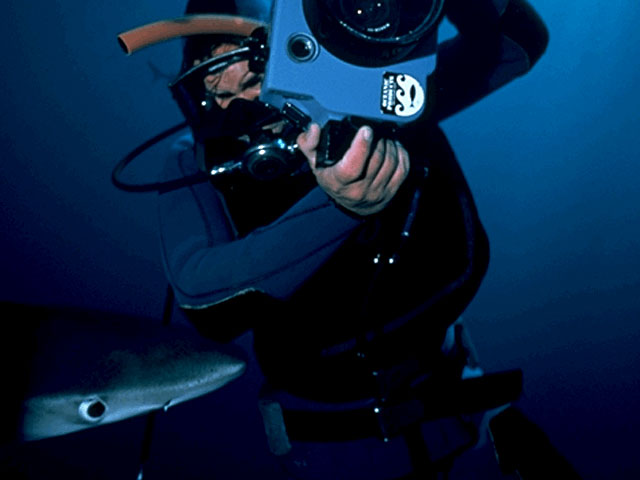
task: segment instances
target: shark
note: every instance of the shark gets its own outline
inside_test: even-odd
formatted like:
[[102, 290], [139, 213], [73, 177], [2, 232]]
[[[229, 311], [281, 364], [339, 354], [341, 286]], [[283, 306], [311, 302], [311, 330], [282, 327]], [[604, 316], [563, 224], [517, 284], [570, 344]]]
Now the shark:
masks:
[[198, 334], [194, 329], [177, 325], [163, 326], [159, 321], [77, 309], [6, 304], [2, 305], [3, 316], [14, 326], [7, 331], [7, 321], [3, 322], [6, 334], [14, 348], [3, 352], [3, 363], [10, 365], [14, 376], [12, 383], [15, 433], [19, 441], [29, 441], [69, 434], [81, 430], [124, 420], [136, 416], [168, 408], [217, 390], [243, 374], [247, 366], [246, 354], [240, 347], [214, 342]]

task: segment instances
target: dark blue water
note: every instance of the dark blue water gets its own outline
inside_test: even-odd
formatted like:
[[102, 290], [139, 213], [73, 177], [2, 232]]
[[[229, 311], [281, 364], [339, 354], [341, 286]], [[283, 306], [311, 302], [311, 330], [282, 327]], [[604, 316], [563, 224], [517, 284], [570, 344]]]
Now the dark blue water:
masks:
[[[492, 264], [479, 294], [465, 315], [486, 370], [523, 367], [525, 375], [524, 407], [587, 479], [640, 479], [637, 433], [640, 429], [640, 188], [640, 92], [640, 5], [631, 1], [616, 2], [533, 0], [552, 33], [549, 49], [533, 72], [444, 123], [473, 191], [492, 243]], [[0, 16], [0, 38], [3, 44], [0, 123], [3, 168], [0, 177], [0, 206], [2, 226], [2, 299], [19, 302], [78, 306], [160, 318], [165, 284], [159, 259], [154, 197], [120, 192], [110, 184], [111, 169], [128, 149], [182, 119], [165, 86], [179, 64], [178, 44], [159, 45], [126, 58], [114, 40], [119, 32], [150, 21], [180, 15], [183, 1], [97, 2], [23, 2], [7, 0]], [[258, 472], [247, 466], [245, 444], [264, 440], [249, 427], [254, 407], [242, 403], [243, 388], [233, 386], [222, 395], [177, 407], [161, 420], [150, 467], [156, 478], [199, 478], [219, 478], [215, 472], [248, 468], [247, 478], [257, 478]], [[33, 445], [11, 456], [29, 478], [135, 478], [144, 419], [139, 419]], [[131, 173], [133, 180], [153, 177], [164, 155], [161, 147], [149, 153]]]

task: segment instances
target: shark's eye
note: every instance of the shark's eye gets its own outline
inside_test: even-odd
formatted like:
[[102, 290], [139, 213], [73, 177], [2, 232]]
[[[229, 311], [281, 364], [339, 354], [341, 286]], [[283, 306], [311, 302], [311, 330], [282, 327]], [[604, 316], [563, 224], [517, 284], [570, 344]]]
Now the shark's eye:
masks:
[[85, 421], [92, 422], [97, 422], [101, 420], [107, 411], [107, 407], [106, 403], [96, 396], [85, 399], [85, 400], [81, 403], [78, 410], [80, 415]]

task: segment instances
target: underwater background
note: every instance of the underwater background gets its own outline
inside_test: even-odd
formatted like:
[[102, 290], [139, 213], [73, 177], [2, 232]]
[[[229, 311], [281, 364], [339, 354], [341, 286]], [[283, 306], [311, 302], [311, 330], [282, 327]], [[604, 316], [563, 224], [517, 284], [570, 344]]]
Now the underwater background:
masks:
[[[525, 381], [521, 407], [540, 426], [585, 479], [640, 479], [640, 248], [640, 4], [636, 1], [530, 0], [550, 28], [550, 47], [532, 72], [443, 123], [471, 187], [491, 242], [492, 257], [489, 272], [478, 294], [464, 316], [486, 371], [523, 368]], [[154, 195], [125, 193], [111, 185], [111, 170], [124, 155], [147, 138], [183, 120], [166, 87], [181, 63], [179, 42], [155, 46], [126, 57], [116, 42], [116, 34], [148, 22], [182, 15], [184, 0], [28, 2], [5, 0], [0, 22], [2, 48], [0, 129], [1, 147], [0, 204], [2, 235], [2, 301], [94, 309], [161, 321], [166, 284], [161, 266]], [[254, 406], [243, 402], [243, 390], [252, 377], [248, 376], [213, 394], [176, 407], [158, 418], [146, 478], [268, 478], [266, 453], [256, 454], [265, 438], [253, 430]], [[133, 479], [137, 475], [145, 418], [140, 418], [2, 450], [0, 471], [21, 478], [60, 478]], [[167, 143], [156, 146], [127, 171], [128, 180], [145, 182], [154, 179], [165, 156]], [[2, 317], [4, 324], [26, 320]], [[480, 467], [473, 478], [484, 478]]]

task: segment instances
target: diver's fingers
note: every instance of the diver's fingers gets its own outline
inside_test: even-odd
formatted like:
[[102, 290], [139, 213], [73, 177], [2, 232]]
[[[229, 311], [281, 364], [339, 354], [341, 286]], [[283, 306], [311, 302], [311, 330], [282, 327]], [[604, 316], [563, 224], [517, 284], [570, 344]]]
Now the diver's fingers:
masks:
[[371, 178], [368, 188], [370, 197], [379, 197], [383, 195], [384, 190], [395, 172], [398, 165], [397, 148], [395, 142], [387, 139], [388, 140], [380, 140], [385, 142], [385, 153], [378, 171]]
[[391, 140], [387, 140], [387, 144], [385, 160], [377, 175], [372, 181], [370, 186], [371, 194], [375, 196], [386, 196], [389, 194], [394, 195], [408, 174], [409, 170], [409, 155], [407, 151], [399, 142]]
[[[336, 181], [344, 185], [362, 180], [366, 176], [368, 163], [373, 137], [373, 130], [368, 126], [363, 126], [358, 131], [353, 139], [349, 148], [341, 160], [333, 166], [328, 168], [333, 170], [333, 174]], [[382, 155], [382, 152], [377, 150], [384, 150], [384, 145], [379, 144], [376, 148], [377, 154]]]
[[303, 153], [308, 160], [312, 169], [315, 169], [316, 159], [316, 150], [319, 143], [321, 130], [318, 124], [312, 123], [307, 130], [300, 134], [297, 138], [298, 149]]

